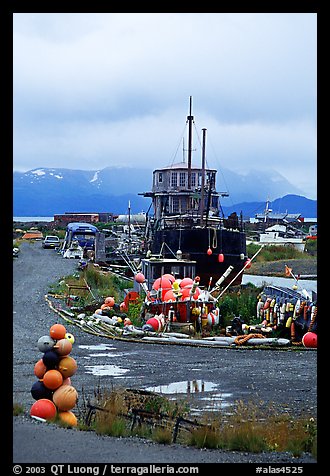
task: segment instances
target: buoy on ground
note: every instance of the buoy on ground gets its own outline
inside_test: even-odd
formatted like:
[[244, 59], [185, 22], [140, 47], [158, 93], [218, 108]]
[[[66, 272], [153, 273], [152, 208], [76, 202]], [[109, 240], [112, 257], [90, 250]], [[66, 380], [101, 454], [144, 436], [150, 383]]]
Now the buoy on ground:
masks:
[[150, 325], [153, 329], [153, 330], [157, 332], [161, 330], [162, 325], [160, 320], [154, 317], [147, 320], [146, 325]]
[[70, 411], [59, 411], [58, 414], [59, 419], [64, 423], [70, 426], [77, 426], [78, 423], [77, 418], [73, 412], [69, 410]]
[[306, 332], [303, 337], [302, 340], [303, 345], [308, 348], [317, 348], [317, 334], [313, 332]]
[[34, 416], [45, 419], [46, 420], [51, 420], [55, 418], [57, 411], [55, 404], [50, 400], [48, 399], [38, 399], [31, 407], [30, 412], [30, 416]]

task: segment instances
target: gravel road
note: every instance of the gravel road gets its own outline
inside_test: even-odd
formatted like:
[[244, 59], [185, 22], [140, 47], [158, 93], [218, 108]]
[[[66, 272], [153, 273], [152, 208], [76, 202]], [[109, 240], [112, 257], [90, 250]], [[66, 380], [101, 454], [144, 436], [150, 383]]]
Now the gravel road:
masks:
[[71, 354], [78, 363], [78, 371], [72, 378], [72, 384], [84, 398], [93, 398], [95, 388], [110, 388], [115, 386], [159, 391], [159, 385], [164, 393], [181, 395], [191, 399], [191, 407], [196, 413], [209, 407], [228, 411], [237, 400], [263, 405], [273, 404], [281, 411], [287, 411], [294, 415], [305, 414], [315, 417], [317, 409], [316, 352], [308, 350], [280, 350], [222, 349], [183, 347], [175, 345], [143, 344], [110, 340], [91, 335], [62, 321], [48, 306], [45, 299], [50, 284], [75, 271], [77, 267], [77, 260], [65, 260], [53, 250], [43, 250], [40, 242], [22, 244], [20, 254], [13, 262], [13, 402], [24, 405], [24, 415], [13, 417], [13, 463], [123, 463], [127, 464], [160, 463], [270, 463], [293, 464], [317, 462], [308, 453], [296, 458], [288, 453], [271, 452], [258, 454], [215, 450], [202, 450], [175, 444], [163, 445], [136, 438], [119, 438], [100, 436], [94, 433], [62, 428], [36, 421], [29, 416], [30, 407], [34, 402], [30, 392], [32, 384], [36, 381], [33, 371], [34, 365], [42, 356], [37, 347], [38, 338], [49, 333], [50, 326], [59, 321], [75, 336], [75, 342]]

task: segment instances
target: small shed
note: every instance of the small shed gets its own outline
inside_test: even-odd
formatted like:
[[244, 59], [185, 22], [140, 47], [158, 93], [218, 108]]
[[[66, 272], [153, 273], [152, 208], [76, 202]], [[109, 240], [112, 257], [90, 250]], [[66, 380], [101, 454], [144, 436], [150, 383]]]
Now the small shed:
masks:
[[27, 230], [23, 236], [22, 235], [22, 239], [29, 240], [37, 239], [38, 240], [42, 240], [43, 238], [43, 233], [38, 230]]

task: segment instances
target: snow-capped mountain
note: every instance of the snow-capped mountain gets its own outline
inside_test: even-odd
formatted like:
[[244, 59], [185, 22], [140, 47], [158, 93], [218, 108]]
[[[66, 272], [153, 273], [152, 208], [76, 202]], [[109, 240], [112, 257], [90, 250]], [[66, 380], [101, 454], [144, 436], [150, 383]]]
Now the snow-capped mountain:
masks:
[[[13, 216], [51, 216], [55, 214], [73, 211], [126, 213], [130, 202], [132, 213], [147, 211], [151, 203], [150, 199], [142, 197], [139, 193], [151, 190], [152, 184], [152, 169], [106, 167], [100, 170], [81, 170], [58, 168], [38, 168], [24, 172], [14, 172], [13, 181]], [[229, 198], [222, 198], [222, 205], [224, 210], [244, 202], [260, 202], [265, 203], [268, 198], [272, 200], [287, 194], [303, 194], [276, 171], [271, 174], [258, 171], [251, 171], [247, 174], [242, 175], [224, 169], [217, 173], [217, 190], [221, 192], [229, 192]]]

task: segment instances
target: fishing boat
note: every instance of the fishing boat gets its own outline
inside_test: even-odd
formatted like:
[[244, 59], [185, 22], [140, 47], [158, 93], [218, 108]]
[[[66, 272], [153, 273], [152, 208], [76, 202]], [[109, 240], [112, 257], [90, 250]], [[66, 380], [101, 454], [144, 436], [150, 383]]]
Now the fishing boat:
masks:
[[236, 212], [225, 218], [223, 214], [220, 199], [224, 196], [229, 196], [227, 192], [219, 193], [216, 188], [216, 169], [206, 167], [206, 129], [202, 129], [202, 150], [201, 165], [194, 165], [192, 160], [193, 150], [193, 133], [194, 117], [192, 113], [192, 97], [190, 97], [189, 113], [187, 117], [188, 139], [187, 159], [162, 168], [158, 168], [153, 171], [153, 183], [151, 191], [140, 193], [141, 196], [152, 198], [153, 215], [147, 214], [145, 240], [147, 250], [147, 257], [186, 259], [196, 262], [195, 272], [200, 278], [201, 282], [205, 285], [211, 280], [217, 281], [230, 267], [231, 271], [225, 278], [224, 285], [230, 282], [233, 286], [241, 284], [243, 271], [247, 261], [246, 248], [246, 236], [242, 216], [238, 216]]

